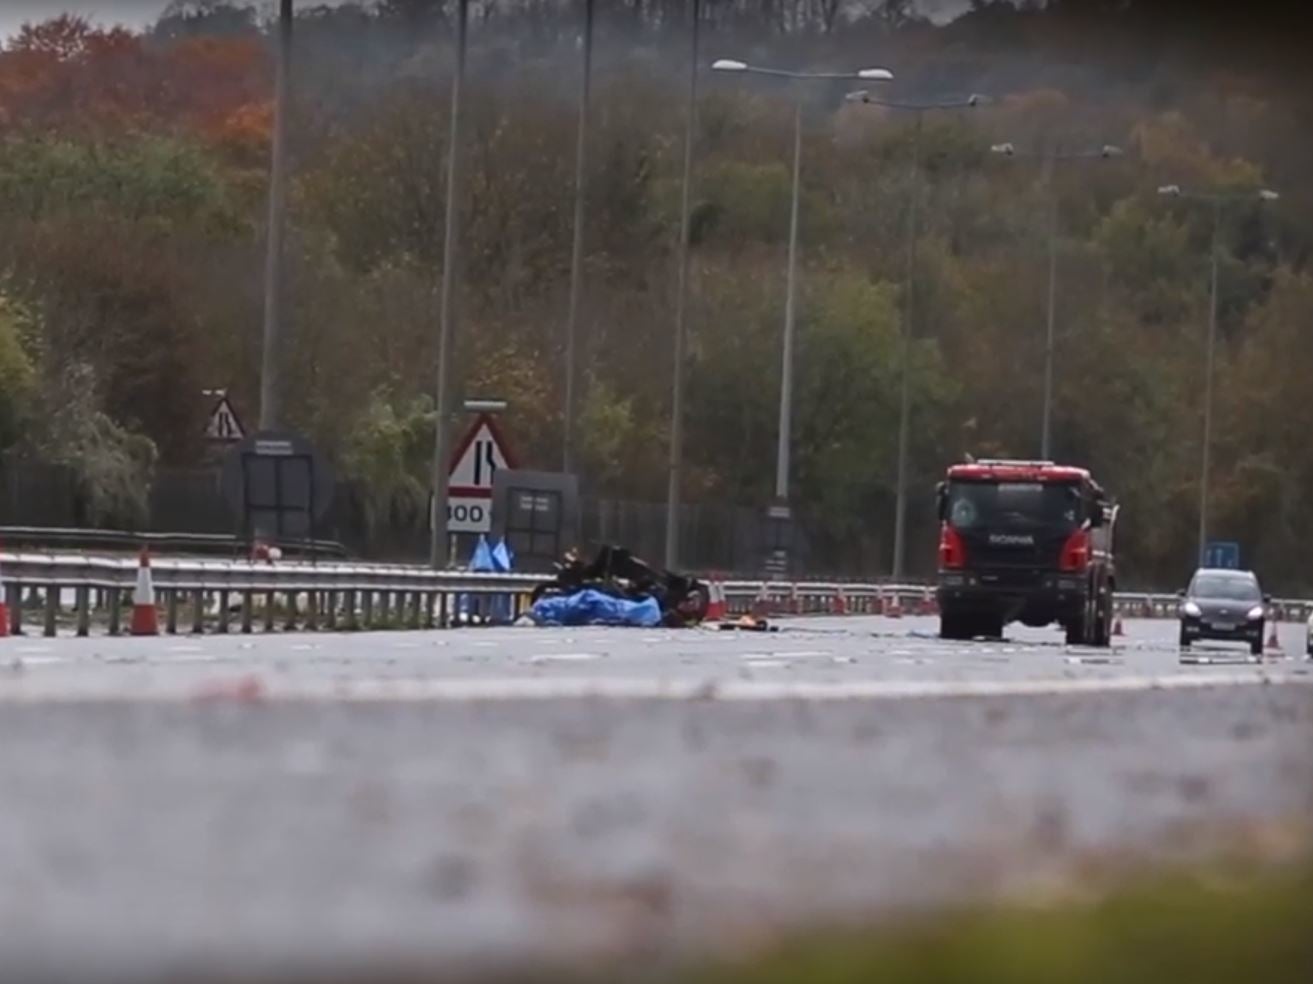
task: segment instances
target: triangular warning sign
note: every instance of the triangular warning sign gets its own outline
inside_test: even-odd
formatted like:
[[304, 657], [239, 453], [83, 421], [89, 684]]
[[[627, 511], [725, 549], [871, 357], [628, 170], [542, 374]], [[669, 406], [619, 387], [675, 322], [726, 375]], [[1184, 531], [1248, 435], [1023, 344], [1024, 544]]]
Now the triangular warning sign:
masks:
[[490, 496], [496, 471], [502, 468], [514, 468], [514, 462], [508, 447], [493, 417], [481, 413], [456, 447], [449, 474], [450, 496]]
[[246, 435], [233, 406], [226, 395], [220, 398], [211, 411], [206, 424], [205, 435], [208, 440], [219, 442], [234, 443], [241, 441]]

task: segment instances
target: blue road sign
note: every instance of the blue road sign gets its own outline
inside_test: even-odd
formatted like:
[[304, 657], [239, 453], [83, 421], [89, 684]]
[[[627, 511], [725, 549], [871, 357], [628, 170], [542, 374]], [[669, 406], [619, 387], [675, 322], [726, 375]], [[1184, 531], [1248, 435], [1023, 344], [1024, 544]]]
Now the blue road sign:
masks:
[[1214, 541], [1208, 543], [1205, 548], [1204, 562], [1206, 567], [1215, 568], [1240, 569], [1240, 548], [1238, 543], [1226, 541]]

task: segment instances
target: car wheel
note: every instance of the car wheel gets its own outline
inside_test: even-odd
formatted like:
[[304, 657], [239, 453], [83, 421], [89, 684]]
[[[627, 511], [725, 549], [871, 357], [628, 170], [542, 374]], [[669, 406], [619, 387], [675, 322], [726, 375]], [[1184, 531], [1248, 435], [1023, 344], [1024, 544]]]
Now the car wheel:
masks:
[[1263, 653], [1264, 647], [1263, 641], [1261, 638], [1256, 640], [1251, 640], [1250, 645], [1250, 652], [1252, 656], [1261, 657]]

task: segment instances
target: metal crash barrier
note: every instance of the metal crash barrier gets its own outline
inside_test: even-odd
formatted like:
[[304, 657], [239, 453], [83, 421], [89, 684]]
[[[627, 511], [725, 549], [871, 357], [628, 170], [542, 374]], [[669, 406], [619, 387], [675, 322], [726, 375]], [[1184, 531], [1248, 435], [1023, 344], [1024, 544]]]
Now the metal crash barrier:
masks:
[[[164, 631], [175, 634], [184, 620], [189, 632], [253, 631], [258, 621], [265, 631], [302, 628], [336, 630], [441, 628], [490, 617], [515, 618], [528, 607], [529, 594], [541, 578], [531, 575], [437, 571], [419, 566], [285, 562], [274, 565], [246, 562], [156, 558], [150, 561], [151, 588], [164, 615]], [[71, 620], [77, 636], [86, 636], [103, 621], [110, 636], [123, 632], [123, 616], [137, 590], [141, 565], [134, 559], [73, 555], [0, 553], [0, 568], [11, 633], [22, 634], [27, 618], [40, 623], [43, 634], [54, 637], [62, 623]]]
[[[528, 609], [533, 588], [544, 580], [540, 575], [437, 571], [417, 565], [288, 562], [268, 563], [187, 558], [156, 558], [149, 563], [153, 594], [149, 604], [162, 612], [164, 632], [218, 633], [305, 629], [349, 630], [441, 628], [481, 621], [511, 622]], [[70, 624], [78, 636], [89, 636], [94, 623], [114, 636], [124, 631], [124, 611], [130, 610], [142, 568], [137, 560], [122, 557], [0, 552], [0, 579], [11, 632], [21, 634], [30, 619], [49, 637]], [[832, 581], [730, 580], [706, 579], [714, 585], [728, 615], [937, 615], [935, 592], [929, 584]], [[1116, 593], [1113, 607], [1118, 618], [1176, 618], [1178, 602], [1175, 593]], [[1275, 599], [1269, 608], [1271, 621], [1305, 621], [1313, 611], [1313, 600]]]

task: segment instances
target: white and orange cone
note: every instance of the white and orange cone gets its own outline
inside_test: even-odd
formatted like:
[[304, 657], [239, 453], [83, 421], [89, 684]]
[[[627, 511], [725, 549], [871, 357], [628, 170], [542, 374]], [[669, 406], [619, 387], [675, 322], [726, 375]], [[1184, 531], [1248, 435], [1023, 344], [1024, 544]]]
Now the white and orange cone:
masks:
[[7, 600], [7, 591], [4, 584], [3, 571], [0, 569], [0, 637], [7, 637], [10, 633], [10, 621]]
[[158, 613], [150, 565], [149, 550], [143, 546], [140, 554], [137, 581], [133, 596], [133, 608], [130, 631], [133, 636], [151, 636], [159, 634]]

